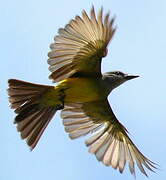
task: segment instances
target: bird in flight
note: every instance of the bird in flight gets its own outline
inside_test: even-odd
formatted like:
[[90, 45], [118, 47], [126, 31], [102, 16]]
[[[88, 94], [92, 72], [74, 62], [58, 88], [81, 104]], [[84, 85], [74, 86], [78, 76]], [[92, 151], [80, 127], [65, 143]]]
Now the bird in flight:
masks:
[[156, 168], [154, 163], [142, 154], [129, 137], [127, 129], [119, 122], [112, 110], [107, 98], [111, 91], [126, 81], [139, 77], [136, 75], [131, 75], [118, 71], [109, 72], [101, 74], [101, 64], [102, 58], [106, 56], [108, 51], [107, 47], [115, 32], [114, 23], [114, 18], [110, 18], [109, 12], [103, 16], [103, 8], [100, 9], [96, 17], [94, 7], [92, 7], [89, 17], [83, 9], [82, 17], [77, 16], [68, 23], [64, 28], [60, 28], [56, 37], [55, 35], [54, 42], [50, 45], [50, 49], [48, 62], [51, 73], [49, 77], [52, 81], [57, 83], [57, 86], [52, 86], [36, 84], [14, 79], [8, 79], [9, 86], [8, 91], [11, 108], [15, 109], [16, 116], [14, 121], [20, 134], [22, 139], [26, 139], [27, 145], [34, 149], [43, 133], [56, 111], [61, 110], [61, 116], [66, 131], [72, 140], [90, 133], [90, 137], [85, 141], [90, 153], [95, 154], [97, 160], [102, 162], [105, 166], [110, 166], [122, 173], [126, 164], [128, 164], [130, 172], [135, 176], [135, 163], [142, 173], [147, 176], [145, 169], [146, 168], [152, 171]]

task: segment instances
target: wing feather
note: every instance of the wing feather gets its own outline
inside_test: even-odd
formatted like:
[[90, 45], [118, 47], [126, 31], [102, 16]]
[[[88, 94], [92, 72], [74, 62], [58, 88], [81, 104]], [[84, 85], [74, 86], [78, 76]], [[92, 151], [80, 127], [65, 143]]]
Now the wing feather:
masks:
[[[49, 69], [51, 72], [50, 78], [55, 82], [63, 80], [66, 78], [70, 77], [75, 74], [87, 75], [92, 76], [101, 76], [101, 59], [105, 56], [107, 51], [106, 49], [108, 44], [112, 38], [116, 28], [113, 27], [113, 19], [109, 19], [111, 18], [108, 12], [104, 18], [103, 15], [103, 8], [99, 11], [97, 19], [96, 18], [94, 7], [92, 7], [90, 14], [90, 18], [84, 9], [82, 13], [82, 17], [77, 16], [68, 23], [64, 28], [59, 28], [58, 35], [54, 38], [55, 42], [50, 45], [51, 50], [48, 54], [49, 60], [48, 58]], [[63, 73], [58, 73], [63, 70]]]
[[134, 144], [129, 137], [125, 128], [116, 118], [108, 102], [109, 101], [100, 101], [96, 102], [91, 102], [80, 104], [82, 103], [74, 103], [66, 104], [62, 111], [61, 116], [63, 119], [63, 123], [65, 127], [66, 132], [69, 133], [69, 138], [74, 139], [83, 136], [90, 133], [93, 134], [84, 142], [89, 148], [89, 152], [95, 154], [96, 158], [101, 161], [107, 166], [111, 166], [115, 169], [118, 169], [120, 173], [123, 173], [126, 163], [128, 164], [131, 174], [135, 176], [135, 163], [142, 173], [147, 176], [145, 169], [145, 167], [153, 172], [156, 167], [154, 163], [144, 156], [138, 149]]

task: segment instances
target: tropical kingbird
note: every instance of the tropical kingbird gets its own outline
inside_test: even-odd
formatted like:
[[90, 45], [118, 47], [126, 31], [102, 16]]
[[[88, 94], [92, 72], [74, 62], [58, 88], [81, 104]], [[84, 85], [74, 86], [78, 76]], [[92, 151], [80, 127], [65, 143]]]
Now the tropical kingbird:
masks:
[[115, 169], [119, 169], [122, 174], [126, 163], [128, 163], [131, 174], [135, 175], [135, 162], [141, 172], [147, 176], [144, 167], [152, 171], [155, 166], [155, 164], [143, 155], [134, 144], [129, 137], [126, 129], [117, 119], [112, 110], [107, 98], [111, 91], [123, 83], [139, 76], [133, 75], [129, 75], [119, 71], [108, 72], [103, 74], [101, 72], [101, 59], [107, 55], [107, 47], [115, 32], [114, 24], [114, 18], [110, 18], [109, 12], [103, 18], [103, 9], [101, 8], [96, 18], [94, 7], [92, 7], [89, 17], [83, 9], [82, 17], [77, 16], [68, 23], [64, 28], [60, 28], [53, 44], [49, 45], [51, 50], [48, 54], [48, 62], [51, 73], [49, 78], [58, 83], [55, 87], [53, 86], [35, 84], [14, 79], [10, 79], [8, 92], [11, 105], [17, 115], [14, 122], [17, 126], [17, 129], [20, 133], [22, 139], [26, 139], [26, 141], [32, 150], [36, 145], [48, 124], [57, 110], [62, 110], [61, 115], [65, 129], [71, 139], [74, 139], [87, 134], [91, 134], [90, 138], [86, 140], [86, 144], [89, 148], [89, 152], [95, 154], [97, 159], [102, 162], [107, 166], [111, 166]]

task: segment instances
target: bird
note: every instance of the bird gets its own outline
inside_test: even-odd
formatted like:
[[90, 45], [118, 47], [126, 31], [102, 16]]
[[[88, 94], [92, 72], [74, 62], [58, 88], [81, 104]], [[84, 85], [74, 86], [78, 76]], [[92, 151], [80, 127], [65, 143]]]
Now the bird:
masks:
[[127, 163], [130, 173], [135, 176], [135, 164], [144, 175], [148, 176], [146, 170], [155, 172], [156, 164], [152, 161], [143, 155], [130, 138], [127, 130], [117, 118], [113, 112], [108, 100], [109, 94], [120, 85], [128, 81], [140, 77], [137, 75], [132, 75], [118, 71], [114, 71], [103, 73], [101, 71], [101, 65], [102, 59], [108, 54], [108, 46], [114, 35], [117, 27], [114, 25], [115, 17], [110, 17], [110, 12], [103, 14], [103, 6], [96, 12], [93, 5], [89, 14], [83, 9], [82, 16], [76, 15], [65, 27], [58, 30], [58, 35], [55, 36], [54, 41], [50, 46], [50, 51], [48, 54], [48, 59], [49, 69], [51, 73], [49, 77], [56, 85], [54, 86], [37, 84], [15, 79], [8, 79], [8, 91], [10, 106], [16, 114], [14, 121], [22, 139], [25, 139], [27, 144], [32, 151], [35, 148], [45, 129], [56, 112], [60, 109], [64, 128], [72, 140], [89, 134], [89, 138], [84, 142], [89, 149], [89, 152], [95, 155], [98, 161], [100, 161], [105, 165], [118, 170], [122, 174]]

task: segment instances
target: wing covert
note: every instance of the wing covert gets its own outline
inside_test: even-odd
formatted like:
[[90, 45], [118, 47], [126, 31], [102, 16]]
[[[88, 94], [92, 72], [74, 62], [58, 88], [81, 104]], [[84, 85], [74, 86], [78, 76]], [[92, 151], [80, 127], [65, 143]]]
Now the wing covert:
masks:
[[55, 42], [50, 45], [51, 50], [48, 54], [49, 60], [48, 58], [49, 69], [51, 72], [49, 78], [56, 82], [60, 81], [72, 76], [75, 73], [84, 75], [97, 76], [101, 76], [101, 59], [106, 55], [107, 51], [107, 46], [111, 39], [115, 31], [113, 27], [114, 18], [110, 19], [108, 12], [103, 19], [103, 9], [100, 10], [97, 19], [95, 14], [94, 7], [92, 7], [91, 12], [90, 18], [84, 10], [82, 13], [82, 18], [79, 16], [77, 16], [68, 23], [64, 28], [60, 28], [58, 32], [60, 34], [54, 37]]
[[82, 104], [80, 103], [76, 103], [66, 104], [61, 114], [65, 128], [66, 132], [68, 132], [71, 139], [74, 139], [85, 135], [90, 133], [92, 134], [90, 138], [86, 140], [86, 144], [89, 148], [89, 152], [95, 154], [96, 158], [101, 161], [107, 166], [111, 166], [115, 169], [119, 169], [120, 173], [122, 173], [125, 167], [126, 163], [128, 164], [130, 172], [135, 176], [135, 163], [142, 173], [147, 176], [145, 169], [145, 167], [151, 171], [155, 168], [155, 164], [143, 155], [134, 144], [128, 135], [126, 129], [116, 118], [108, 102], [109, 101], [99, 101], [97, 102], [90, 102]]

